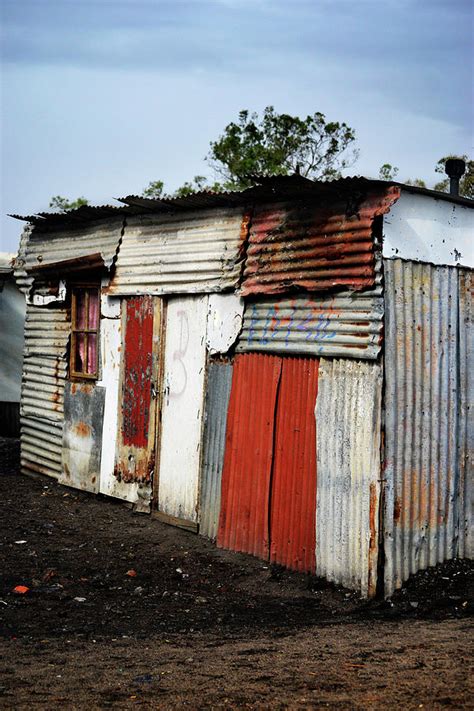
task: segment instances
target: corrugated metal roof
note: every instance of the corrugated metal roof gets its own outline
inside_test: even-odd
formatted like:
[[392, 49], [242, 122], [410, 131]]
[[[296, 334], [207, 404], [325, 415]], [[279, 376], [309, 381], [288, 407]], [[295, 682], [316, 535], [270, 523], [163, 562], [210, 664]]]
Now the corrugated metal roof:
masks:
[[357, 290], [374, 286], [376, 282], [375, 266], [376, 262], [373, 228], [374, 217], [386, 213], [399, 196], [399, 188], [389, 188], [368, 194], [348, 194], [345, 199], [335, 202], [316, 201], [312, 203], [275, 205], [257, 208], [252, 218], [242, 286], [241, 291], [243, 295], [281, 293], [293, 288], [315, 291], [341, 287]]
[[[385, 554], [385, 591], [388, 596], [413, 573], [466, 552], [472, 544], [470, 491], [470, 461], [467, 434], [470, 415], [468, 404], [474, 366], [472, 346], [467, 342], [472, 338], [470, 290], [467, 286], [470, 274], [454, 267], [441, 267], [399, 260], [386, 260], [384, 264], [385, 276], [386, 345], [385, 360], [386, 394], [385, 474], [386, 482], [384, 519]], [[459, 279], [462, 274], [463, 294], [460, 299]]]
[[294, 570], [315, 573], [316, 504], [316, 433], [315, 408], [318, 385], [318, 373], [319, 361], [314, 358], [283, 358], [281, 376], [276, 412], [274, 450], [271, 480], [270, 505], [270, 560]]
[[377, 359], [381, 349], [383, 324], [383, 300], [381, 284], [368, 292], [341, 291], [325, 296], [312, 295], [310, 296], [276, 297], [264, 299], [247, 299], [242, 331], [237, 346], [237, 352], [259, 351], [286, 354], [304, 354], [318, 356], [335, 356], [368, 359]]
[[247, 218], [241, 208], [189, 213], [185, 216], [147, 215], [128, 219], [117, 261], [117, 268], [108, 292], [115, 295], [189, 293], [202, 293], [218, 291], [236, 286], [240, 275], [243, 244], [247, 230]]
[[315, 181], [295, 174], [286, 176], [251, 176], [254, 186], [242, 191], [202, 191], [183, 197], [174, 198], [165, 196], [159, 199], [144, 198], [143, 196], [133, 195], [115, 199], [124, 205], [120, 207], [111, 205], [95, 206], [85, 206], [63, 213], [56, 212], [27, 215], [9, 214], [13, 218], [34, 224], [38, 229], [47, 231], [53, 228], [66, 229], [95, 220], [121, 215], [135, 215], [145, 212], [171, 212], [246, 205], [290, 199], [300, 199], [304, 197], [340, 196], [345, 195], [350, 191], [366, 191], [370, 188], [383, 190], [392, 187], [397, 187], [405, 191], [429, 196], [436, 199], [474, 207], [474, 201], [460, 196], [453, 196], [449, 194], [396, 182], [370, 179], [360, 176], [353, 176], [330, 181]]
[[226, 444], [222, 477], [221, 507], [217, 540], [218, 546], [252, 554], [267, 559], [269, 551], [269, 536], [268, 525], [270, 480], [274, 438], [274, 422], [277, 393], [281, 370], [281, 358], [262, 354], [237, 355], [235, 359], [227, 423]]
[[24, 231], [20, 245], [19, 253], [15, 265], [15, 273], [19, 286], [27, 292], [33, 284], [34, 272], [40, 268], [42, 273], [48, 271], [48, 267], [61, 275], [61, 262], [68, 265], [69, 270], [72, 261], [87, 258], [93, 255], [101, 257], [106, 268], [110, 269], [114, 260], [121, 236], [123, 225], [122, 220], [114, 219], [99, 222], [95, 222], [68, 230], [55, 230], [48, 232], [43, 232], [36, 229]]
[[233, 367], [231, 363], [211, 362], [208, 367], [208, 373], [203, 442], [203, 455], [200, 500], [200, 519], [199, 532], [208, 538], [215, 539], [217, 535], [221, 498], [221, 480], [224, 456], [228, 406], [232, 381], [232, 373]]
[[318, 394], [316, 405], [317, 457], [316, 564], [316, 573], [336, 583], [360, 591], [363, 596], [375, 595], [377, 572], [379, 501], [380, 498], [382, 369], [380, 365], [346, 360], [320, 359]]

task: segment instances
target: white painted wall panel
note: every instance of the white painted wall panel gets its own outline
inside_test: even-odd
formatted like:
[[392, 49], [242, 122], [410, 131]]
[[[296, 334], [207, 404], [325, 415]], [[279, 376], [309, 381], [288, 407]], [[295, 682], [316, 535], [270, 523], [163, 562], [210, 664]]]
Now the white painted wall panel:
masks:
[[244, 300], [236, 294], [230, 293], [224, 294], [213, 294], [209, 295], [208, 314], [207, 335], [206, 340], [209, 354], [226, 353], [235, 342], [242, 328], [244, 305]]
[[167, 312], [165, 344], [164, 383], [164, 393], [162, 415], [161, 446], [159, 484], [159, 510], [167, 515], [193, 522], [197, 522], [197, 511], [205, 376], [206, 350], [206, 328], [208, 309], [208, 296], [193, 297], [176, 297], [169, 300]]
[[474, 267], [474, 202], [472, 208], [442, 199], [436, 199], [429, 196], [410, 193], [402, 190], [401, 196], [384, 217], [383, 257], [427, 262], [438, 265]]

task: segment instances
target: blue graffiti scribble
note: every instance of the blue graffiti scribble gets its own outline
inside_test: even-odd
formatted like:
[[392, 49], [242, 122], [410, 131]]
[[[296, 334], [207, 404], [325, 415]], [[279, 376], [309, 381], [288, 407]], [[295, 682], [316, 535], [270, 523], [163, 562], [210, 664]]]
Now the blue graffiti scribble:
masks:
[[252, 314], [249, 328], [249, 332], [247, 341], [248, 345], [251, 345], [254, 337], [255, 330], [254, 328], [257, 321], [257, 309], [256, 304], [252, 304]]

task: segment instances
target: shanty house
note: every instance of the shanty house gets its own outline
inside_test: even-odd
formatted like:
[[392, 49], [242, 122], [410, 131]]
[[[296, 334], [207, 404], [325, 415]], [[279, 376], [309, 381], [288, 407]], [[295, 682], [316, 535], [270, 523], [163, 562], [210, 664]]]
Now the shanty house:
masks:
[[14, 254], [2, 252], [0, 256], [0, 437], [18, 437], [20, 433], [20, 420], [19, 416], [22, 373], [23, 336], [25, 313], [25, 300], [15, 282], [13, 271]]
[[387, 596], [414, 572], [452, 557], [472, 557], [472, 430], [473, 354], [472, 333], [473, 201], [401, 184], [352, 178], [324, 184], [295, 176], [263, 179], [255, 187], [239, 193], [202, 193], [179, 199], [123, 198], [123, 207], [83, 207], [68, 213], [27, 216], [16, 266], [16, 278], [27, 299], [21, 414], [21, 461], [23, 470], [43, 473], [66, 485], [131, 501], [138, 509], [216, 540], [219, 546], [248, 553], [290, 568], [320, 575], [372, 597], [383, 585]]

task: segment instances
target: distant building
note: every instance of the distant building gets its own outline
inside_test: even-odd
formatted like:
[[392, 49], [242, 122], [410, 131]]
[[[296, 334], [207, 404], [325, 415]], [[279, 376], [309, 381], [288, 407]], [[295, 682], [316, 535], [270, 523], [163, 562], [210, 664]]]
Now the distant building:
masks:
[[474, 368], [472, 335], [473, 201], [397, 183], [351, 178], [324, 184], [295, 176], [261, 179], [256, 187], [237, 193], [199, 193], [185, 198], [154, 200], [129, 195], [120, 207], [83, 207], [71, 213], [28, 217], [15, 269], [18, 284], [28, 298], [21, 412], [21, 460], [23, 469], [52, 476], [65, 485], [126, 500], [168, 522], [216, 539], [219, 546], [252, 554], [287, 567], [320, 575], [370, 596], [383, 584], [387, 596], [414, 572], [447, 559], [473, 556], [472, 505], [472, 409]]

